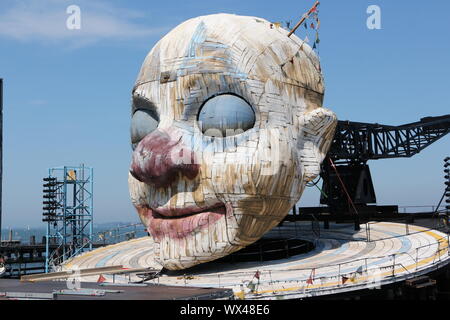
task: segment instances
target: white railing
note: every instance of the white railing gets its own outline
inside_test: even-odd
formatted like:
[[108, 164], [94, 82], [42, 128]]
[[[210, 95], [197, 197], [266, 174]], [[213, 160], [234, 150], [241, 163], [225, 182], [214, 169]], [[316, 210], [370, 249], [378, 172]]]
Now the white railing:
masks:
[[105, 244], [111, 244], [129, 240], [139, 237], [147, 235], [147, 233], [142, 223], [135, 223], [133, 224], [123, 225], [96, 233], [95, 237], [95, 241]]
[[[313, 268], [302, 268], [253, 270], [248, 272], [233, 272], [222, 274], [201, 274], [202, 280], [210, 279], [214, 286], [226, 288], [232, 287], [238, 291], [238, 287], [245, 287], [247, 291], [246, 298], [268, 295], [270, 296], [296, 294], [316, 295], [323, 291], [329, 291], [353, 287], [353, 289], [375, 288], [384, 283], [390, 283], [407, 279], [440, 267], [444, 263], [450, 262], [449, 234], [431, 243], [414, 248], [409, 251], [375, 257], [366, 257], [345, 262]], [[195, 276], [183, 276], [185, 286], [195, 285]], [[278, 277], [283, 272], [283, 280], [273, 280], [272, 277], [275, 273]], [[235, 282], [237, 278], [244, 279], [240, 285]], [[431, 229], [414, 232], [414, 233], [427, 232]], [[260, 277], [254, 277], [258, 271]]]
[[399, 213], [430, 213], [435, 212], [441, 210], [445, 210], [445, 206], [443, 205], [437, 207], [437, 205], [426, 205], [414, 206], [408, 205], [410, 206], [399, 206]]

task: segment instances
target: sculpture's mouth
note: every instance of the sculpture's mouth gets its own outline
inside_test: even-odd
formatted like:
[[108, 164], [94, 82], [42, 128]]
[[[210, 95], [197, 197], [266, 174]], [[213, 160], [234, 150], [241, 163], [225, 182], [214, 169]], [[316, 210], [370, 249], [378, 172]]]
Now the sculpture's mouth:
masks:
[[219, 203], [212, 206], [204, 207], [196, 207], [192, 206], [183, 208], [158, 208], [152, 209], [154, 217], [165, 219], [176, 219], [183, 218], [202, 213], [207, 212], [214, 212], [221, 209], [225, 209], [225, 204]]
[[214, 223], [222, 217], [226, 216], [227, 208], [222, 202], [215, 205], [207, 207], [166, 208], [157, 208], [153, 209], [148, 207], [137, 208], [141, 215], [142, 213], [148, 222], [147, 229], [155, 239], [160, 239], [165, 236], [174, 239], [182, 239], [198, 230]]

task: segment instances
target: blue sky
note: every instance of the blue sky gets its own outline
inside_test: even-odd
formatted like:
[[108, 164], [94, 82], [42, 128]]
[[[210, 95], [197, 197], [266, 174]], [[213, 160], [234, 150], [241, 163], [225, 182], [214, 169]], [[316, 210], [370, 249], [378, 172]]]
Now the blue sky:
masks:
[[[128, 196], [127, 175], [130, 159], [129, 133], [130, 93], [143, 59], [159, 38], [183, 21], [196, 16], [222, 12], [258, 16], [274, 22], [291, 20], [293, 24], [312, 5], [313, 1], [148, 1], [29, 0], [25, 1], [0, 0], [0, 77], [5, 78], [4, 137], [3, 226], [41, 226], [42, 179], [49, 167], [84, 163], [95, 169], [95, 222], [124, 221], [138, 221]], [[450, 72], [450, 43], [448, 35], [450, 28], [450, 2], [442, 0], [424, 1], [348, 0], [344, 1], [322, 0], [320, 8], [320, 53], [326, 84], [325, 104], [343, 120], [399, 124], [416, 121], [425, 116], [436, 116], [450, 113], [450, 94], [448, 76]], [[420, 205], [436, 205], [443, 191], [442, 159], [450, 154], [450, 137], [446, 137], [411, 159], [381, 160], [370, 162], [379, 204]], [[66, 30], [66, 8], [73, 3], [81, 8], [81, 30]], [[368, 5], [378, 5], [381, 9], [381, 30], [369, 30], [366, 26]], [[317, 205], [319, 196], [316, 190], [306, 190], [301, 205]], [[297, 33], [302, 39], [307, 33], [302, 27]]]

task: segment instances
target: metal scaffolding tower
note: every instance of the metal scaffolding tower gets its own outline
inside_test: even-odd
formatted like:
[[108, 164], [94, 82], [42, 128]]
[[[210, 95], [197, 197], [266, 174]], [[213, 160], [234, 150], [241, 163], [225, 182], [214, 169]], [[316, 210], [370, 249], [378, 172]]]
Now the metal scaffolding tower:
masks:
[[68, 166], [51, 168], [50, 167], [48, 177], [44, 178], [43, 191], [43, 221], [47, 223], [46, 248], [46, 272], [55, 270], [58, 265], [71, 258], [85, 251], [92, 250], [93, 236], [93, 168], [82, 166], [77, 167], [72, 167]]
[[[450, 157], [446, 157], [444, 160], [444, 173], [445, 173], [444, 177], [445, 181], [444, 182], [445, 186], [445, 190], [442, 198], [441, 201], [445, 199], [445, 212], [448, 217], [450, 214]], [[437, 210], [439, 209], [440, 203], [439, 204]]]

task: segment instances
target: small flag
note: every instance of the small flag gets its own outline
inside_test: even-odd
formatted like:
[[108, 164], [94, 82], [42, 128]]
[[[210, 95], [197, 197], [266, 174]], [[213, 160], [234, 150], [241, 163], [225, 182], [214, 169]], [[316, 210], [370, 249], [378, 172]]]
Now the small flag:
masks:
[[346, 280], [347, 282], [349, 278], [344, 276], [342, 276], [342, 284], [345, 284]]
[[315, 275], [315, 268], [313, 268], [311, 272], [310, 276], [306, 282], [308, 284], [313, 284]]
[[363, 266], [360, 266], [356, 271], [357, 273], [361, 275], [363, 272]]
[[314, 23], [311, 23], [310, 27], [311, 29], [315, 29]]
[[260, 278], [260, 272], [258, 271], [257, 270], [254, 276], [255, 278], [259, 280]]
[[102, 283], [106, 281], [106, 278], [102, 276], [104, 275], [100, 274], [99, 279], [98, 277], [97, 283]]
[[250, 282], [247, 286], [247, 288], [249, 288], [251, 292], [254, 292], [256, 287], [256, 285], [252, 282]]

